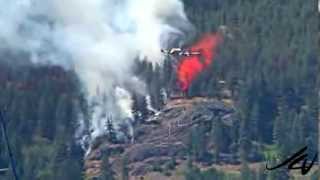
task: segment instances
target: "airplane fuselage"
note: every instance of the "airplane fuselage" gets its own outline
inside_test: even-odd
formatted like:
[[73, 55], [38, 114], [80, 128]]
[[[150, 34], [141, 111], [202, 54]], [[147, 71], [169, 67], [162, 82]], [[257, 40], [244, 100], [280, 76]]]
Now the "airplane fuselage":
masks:
[[173, 48], [169, 49], [161, 49], [161, 52], [167, 55], [178, 56], [192, 56], [201, 55], [200, 51], [194, 51], [178, 48]]

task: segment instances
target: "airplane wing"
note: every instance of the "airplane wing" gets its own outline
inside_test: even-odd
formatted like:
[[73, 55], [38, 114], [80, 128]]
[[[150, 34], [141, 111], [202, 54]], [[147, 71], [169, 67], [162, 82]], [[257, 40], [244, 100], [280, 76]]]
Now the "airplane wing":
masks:
[[191, 56], [200, 55], [202, 54], [198, 51], [185, 51], [180, 55], [187, 56]]
[[180, 48], [174, 48], [170, 49], [169, 53], [172, 54], [174, 54], [182, 51], [182, 49]]

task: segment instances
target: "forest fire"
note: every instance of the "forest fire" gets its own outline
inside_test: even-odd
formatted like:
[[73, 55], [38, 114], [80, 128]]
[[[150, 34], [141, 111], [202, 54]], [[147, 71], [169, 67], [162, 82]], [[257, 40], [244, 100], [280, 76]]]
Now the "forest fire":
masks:
[[178, 82], [182, 91], [186, 92], [192, 82], [199, 74], [201, 72], [205, 69], [212, 63], [214, 59], [216, 54], [216, 50], [218, 46], [222, 41], [222, 37], [221, 35], [217, 33], [212, 33], [214, 34], [207, 34], [203, 36], [200, 40], [193, 45], [191, 46], [190, 50], [193, 51], [199, 51], [201, 52], [201, 56], [194, 56], [184, 57], [182, 58], [178, 67], [177, 73], [178, 77]]

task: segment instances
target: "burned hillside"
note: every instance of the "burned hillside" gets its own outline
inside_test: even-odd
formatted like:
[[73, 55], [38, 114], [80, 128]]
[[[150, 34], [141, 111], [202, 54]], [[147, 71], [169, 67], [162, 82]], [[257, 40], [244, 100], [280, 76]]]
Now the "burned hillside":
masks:
[[[111, 166], [118, 176], [120, 174], [122, 163], [125, 157], [128, 164], [129, 171], [131, 176], [142, 176], [154, 170], [153, 167], [163, 168], [175, 158], [176, 163], [186, 161], [190, 154], [198, 162], [204, 165], [209, 165], [219, 160], [220, 163], [232, 163], [237, 164], [239, 161], [238, 157], [232, 153], [231, 147], [233, 143], [231, 139], [239, 125], [236, 111], [232, 105], [213, 99], [198, 97], [200, 98], [183, 99], [183, 98], [171, 100], [165, 105], [163, 109], [150, 118], [143, 124], [136, 128], [134, 132], [134, 142], [126, 144], [112, 144], [106, 141], [101, 144], [88, 155], [86, 161], [86, 174], [91, 177], [99, 175], [102, 161], [101, 160], [104, 155], [109, 153]], [[215, 133], [221, 133], [220, 137], [224, 139], [224, 143], [218, 155], [214, 155], [215, 145], [212, 135]], [[117, 152], [116, 154], [111, 152]]]

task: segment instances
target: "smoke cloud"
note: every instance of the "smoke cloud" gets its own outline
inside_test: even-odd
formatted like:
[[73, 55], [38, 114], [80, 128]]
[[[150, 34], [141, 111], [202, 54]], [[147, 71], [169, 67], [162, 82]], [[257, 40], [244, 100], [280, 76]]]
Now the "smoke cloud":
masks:
[[30, 53], [30, 62], [37, 64], [51, 64], [58, 65], [75, 70], [83, 85], [83, 90], [86, 94], [92, 109], [92, 117], [86, 126], [85, 119], [80, 118], [79, 135], [87, 129], [89, 140], [96, 137], [105, 132], [106, 114], [112, 114], [115, 124], [122, 123], [122, 119], [132, 118], [130, 90], [143, 93], [145, 91], [143, 83], [132, 75], [131, 68], [135, 58], [146, 57], [148, 61], [155, 63], [161, 63], [162, 58], [159, 49], [168, 47], [170, 43], [175, 42], [180, 39], [184, 39], [185, 34], [191, 27], [184, 13], [183, 4], [178, 0], [67, 0], [24, 0], [8, 1], [0, 0], [0, 6], [4, 7], [0, 12], [0, 49], [8, 49]]

